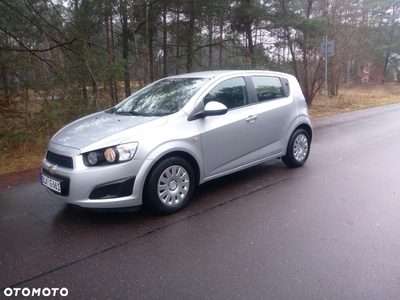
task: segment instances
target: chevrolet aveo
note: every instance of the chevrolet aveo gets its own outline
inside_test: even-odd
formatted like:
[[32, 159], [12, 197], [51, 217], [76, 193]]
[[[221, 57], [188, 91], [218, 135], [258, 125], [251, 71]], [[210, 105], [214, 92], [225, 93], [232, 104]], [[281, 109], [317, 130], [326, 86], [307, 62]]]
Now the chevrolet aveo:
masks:
[[189, 201], [196, 186], [210, 180], [277, 158], [290, 167], [301, 167], [308, 158], [312, 137], [312, 129], [305, 100], [296, 77], [283, 73], [264, 71], [208, 71], [168, 77], [155, 82], [138, 91], [114, 107], [82, 118], [64, 127], [53, 136], [49, 143], [46, 155], [42, 162], [41, 182], [52, 197], [72, 204], [94, 209], [105, 209], [136, 208], [143, 205], [159, 213], [173, 213], [183, 208]]

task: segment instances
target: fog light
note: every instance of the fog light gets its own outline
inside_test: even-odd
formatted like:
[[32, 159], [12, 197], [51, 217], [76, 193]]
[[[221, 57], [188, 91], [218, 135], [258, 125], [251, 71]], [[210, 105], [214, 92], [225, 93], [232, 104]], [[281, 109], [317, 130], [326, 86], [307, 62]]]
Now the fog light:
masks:
[[88, 161], [91, 165], [96, 165], [98, 161], [97, 154], [96, 152], [90, 152], [87, 157]]
[[116, 160], [117, 156], [115, 150], [111, 148], [107, 148], [104, 153], [104, 156], [106, 160], [110, 163], [114, 163]]

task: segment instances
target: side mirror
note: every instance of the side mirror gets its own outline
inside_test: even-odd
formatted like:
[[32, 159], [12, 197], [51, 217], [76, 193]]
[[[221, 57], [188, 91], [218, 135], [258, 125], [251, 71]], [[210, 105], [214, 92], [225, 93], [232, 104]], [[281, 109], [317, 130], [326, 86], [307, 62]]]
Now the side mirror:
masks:
[[204, 110], [205, 116], [209, 116], [222, 115], [227, 113], [228, 109], [225, 105], [219, 102], [214, 101], [210, 101], [205, 105], [205, 109]]
[[223, 115], [227, 113], [228, 109], [225, 105], [219, 102], [215, 101], [209, 101], [205, 106], [204, 110], [193, 115], [188, 117], [188, 121], [196, 120], [197, 119], [204, 118], [208, 116], [212, 116]]

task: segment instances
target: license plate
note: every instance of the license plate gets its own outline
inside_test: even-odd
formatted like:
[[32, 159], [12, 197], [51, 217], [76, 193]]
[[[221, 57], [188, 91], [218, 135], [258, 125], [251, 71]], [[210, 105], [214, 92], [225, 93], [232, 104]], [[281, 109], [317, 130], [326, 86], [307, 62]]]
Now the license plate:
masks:
[[58, 181], [48, 177], [42, 174], [40, 174], [40, 178], [41, 184], [59, 193], [61, 193], [61, 183]]

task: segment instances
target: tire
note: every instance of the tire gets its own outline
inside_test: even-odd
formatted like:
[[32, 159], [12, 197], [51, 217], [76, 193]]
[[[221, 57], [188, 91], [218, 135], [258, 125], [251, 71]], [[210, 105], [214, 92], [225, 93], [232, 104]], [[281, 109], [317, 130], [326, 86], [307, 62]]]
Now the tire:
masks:
[[309, 155], [310, 149], [310, 137], [307, 131], [303, 129], [297, 129], [292, 135], [289, 141], [286, 155], [281, 158], [284, 164], [290, 167], [299, 167], [303, 165], [307, 160]]
[[195, 177], [193, 169], [187, 161], [179, 157], [170, 157], [156, 164], [149, 174], [146, 182], [144, 194], [145, 198], [145, 206], [154, 212], [162, 214], [172, 214], [184, 208], [188, 203], [193, 193], [195, 185]]

